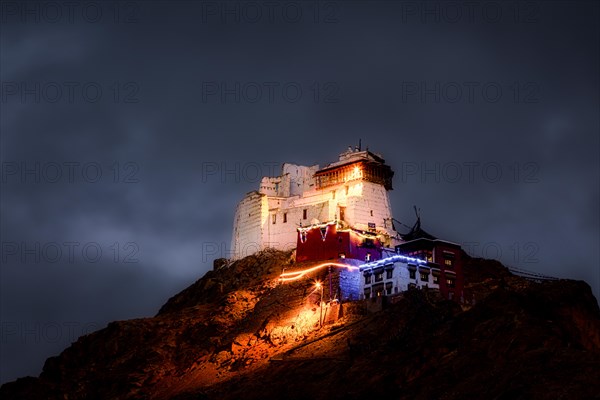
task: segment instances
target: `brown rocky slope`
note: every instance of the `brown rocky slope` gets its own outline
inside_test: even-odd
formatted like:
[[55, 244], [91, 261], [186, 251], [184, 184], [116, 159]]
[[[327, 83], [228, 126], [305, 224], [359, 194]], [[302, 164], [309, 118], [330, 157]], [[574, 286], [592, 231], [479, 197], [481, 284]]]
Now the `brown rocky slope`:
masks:
[[[442, 299], [433, 292], [415, 290], [407, 292], [402, 299], [379, 312], [368, 313], [364, 302], [345, 303], [321, 310], [312, 279], [284, 284], [278, 283], [277, 278], [284, 268], [288, 270], [308, 266], [294, 264], [292, 253], [266, 251], [210, 272], [166, 303], [155, 317], [110, 323], [106, 328], [81, 338], [57, 357], [48, 359], [39, 378], [29, 377], [5, 384], [0, 389], [1, 399], [330, 399], [334, 398], [359, 399], [386, 396], [403, 399], [577, 399], [600, 398], [600, 311], [588, 285], [584, 282], [564, 280], [536, 284], [514, 276], [497, 261], [469, 259], [464, 273], [477, 302], [468, 308]], [[320, 328], [319, 320], [322, 310], [327, 324]]]

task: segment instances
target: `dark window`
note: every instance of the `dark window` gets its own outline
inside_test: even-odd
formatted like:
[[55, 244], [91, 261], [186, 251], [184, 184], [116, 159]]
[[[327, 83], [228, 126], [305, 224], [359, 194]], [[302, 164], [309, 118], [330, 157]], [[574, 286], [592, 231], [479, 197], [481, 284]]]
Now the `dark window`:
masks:
[[383, 272], [380, 272], [375, 274], [375, 281], [378, 282], [383, 281]]
[[391, 270], [387, 270], [386, 273], [386, 279], [391, 279], [393, 275], [393, 270], [389, 269]]
[[365, 284], [370, 284], [371, 282], [371, 275], [367, 275], [366, 277], [365, 275]]
[[301, 233], [300, 231], [300, 237], [301, 243], [305, 243], [307, 239], [307, 233], [306, 231], [302, 231]]
[[307, 209], [303, 209], [303, 219], [307, 219]]
[[373, 210], [370, 210], [370, 216], [373, 216]]
[[392, 288], [391, 287], [386, 289], [387, 290], [387, 294], [390, 295], [392, 294]]
[[272, 217], [272, 223], [275, 224], [276, 224], [276, 214], [273, 214]]
[[287, 223], [287, 213], [284, 213], [283, 216], [283, 223]]
[[410, 279], [416, 279], [416, 271], [413, 270], [409, 270], [409, 275]]

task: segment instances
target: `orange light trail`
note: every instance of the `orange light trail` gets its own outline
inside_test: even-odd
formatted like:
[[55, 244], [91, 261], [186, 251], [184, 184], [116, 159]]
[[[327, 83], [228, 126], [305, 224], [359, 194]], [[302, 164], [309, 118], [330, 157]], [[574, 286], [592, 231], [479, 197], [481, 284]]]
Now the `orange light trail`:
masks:
[[325, 263], [313, 267], [298, 271], [288, 272], [281, 274], [279, 280], [283, 282], [293, 281], [298, 280], [302, 278], [307, 274], [320, 269], [328, 266], [332, 266], [342, 268], [346, 268], [349, 270], [358, 270], [358, 267], [352, 266], [346, 264], [332, 263]]

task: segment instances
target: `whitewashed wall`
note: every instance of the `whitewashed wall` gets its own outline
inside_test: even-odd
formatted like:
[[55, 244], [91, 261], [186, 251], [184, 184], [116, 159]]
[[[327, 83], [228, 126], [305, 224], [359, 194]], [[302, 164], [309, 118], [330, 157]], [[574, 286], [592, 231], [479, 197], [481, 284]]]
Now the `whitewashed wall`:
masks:
[[[311, 225], [313, 221], [325, 222], [340, 218], [339, 207], [345, 207], [344, 220], [356, 229], [368, 230], [368, 223], [375, 223], [378, 231], [383, 232], [392, 237], [397, 235], [391, 227], [392, 212], [387, 191], [382, 185], [364, 181], [353, 181], [333, 186], [320, 190], [315, 189], [314, 175], [319, 166], [308, 167], [285, 163], [282, 169], [282, 177], [264, 177], [261, 182], [259, 192], [250, 192], [239, 204], [235, 215], [232, 245], [232, 259], [238, 259], [270, 246], [284, 251], [296, 247], [297, 227]], [[391, 246], [397, 244], [391, 241], [386, 245]], [[304, 219], [304, 209], [308, 215]]]
[[[372, 275], [370, 284], [365, 282], [364, 271], [360, 272], [361, 276], [360, 285], [360, 292], [361, 298], [365, 298], [364, 289], [371, 288], [375, 285], [383, 283], [385, 288], [386, 283], [391, 282], [392, 284], [392, 294], [396, 294], [408, 290], [409, 285], [412, 284], [418, 288], [422, 288], [426, 287], [434, 289], [439, 289], [439, 284], [435, 284], [433, 274], [431, 271], [427, 275], [427, 280], [422, 279], [419, 268], [417, 266], [415, 273], [415, 278], [411, 280], [408, 264], [403, 262], [395, 262], [392, 272], [392, 278], [388, 278], [385, 269], [383, 273], [383, 280], [379, 282], [375, 282], [375, 275]], [[371, 291], [370, 297], [374, 297], [373, 291]]]
[[231, 258], [238, 259], [254, 253], [263, 249], [266, 236], [264, 233], [264, 227], [267, 223], [268, 211], [268, 196], [255, 192], [250, 192], [238, 205], [235, 213], [231, 249]]

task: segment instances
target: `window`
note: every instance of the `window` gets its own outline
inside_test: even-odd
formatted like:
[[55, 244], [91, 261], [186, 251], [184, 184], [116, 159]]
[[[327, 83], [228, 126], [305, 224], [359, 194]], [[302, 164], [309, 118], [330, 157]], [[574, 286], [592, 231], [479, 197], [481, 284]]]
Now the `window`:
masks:
[[444, 263], [446, 266], [450, 266], [450, 268], [453, 264], [452, 259], [448, 258], [445, 258]]
[[284, 213], [283, 216], [283, 223], [287, 223], [287, 213]]
[[375, 274], [375, 282], [378, 282], [383, 281], [383, 272], [380, 272]]
[[387, 270], [386, 273], [386, 279], [392, 279], [393, 274], [393, 270], [389, 269], [391, 270]]
[[349, 188], [347, 185], [345, 188], [345, 193], [347, 197], [349, 193]]
[[303, 209], [303, 219], [307, 219], [307, 209]]
[[439, 284], [439, 276], [435, 276], [434, 274], [433, 279], [433, 284]]
[[302, 231], [301, 233], [300, 231], [300, 237], [301, 243], [305, 243], [307, 239], [307, 233], [306, 231]]
[[365, 284], [370, 284], [371, 282], [371, 275], [367, 275], [366, 277], [365, 275]]
[[428, 274], [426, 273], [420, 273], [420, 277], [421, 281], [426, 281], [430, 280], [428, 278]]
[[370, 261], [371, 259], [371, 254], [369, 253], [367, 253], [365, 257], [365, 261]]
[[391, 295], [392, 293], [392, 288], [393, 286], [392, 282], [387, 282], [385, 286], [386, 292], [387, 295]]
[[276, 224], [276, 214], [272, 214], [272, 224]]
[[450, 278], [449, 278], [446, 280], [448, 287], [453, 288], [455, 287], [455, 283], [454, 279]]
[[373, 216], [373, 210], [370, 210], [370, 216]]
[[416, 271], [413, 270], [409, 270], [409, 275], [410, 279], [416, 279]]

